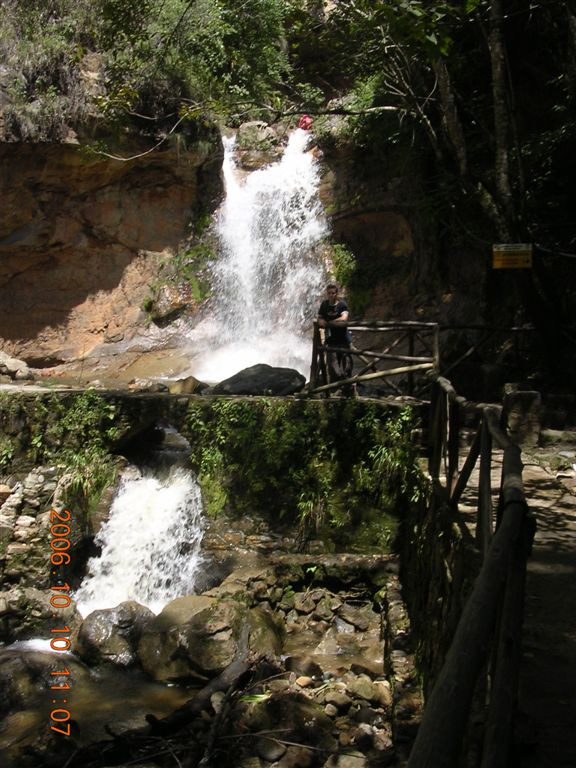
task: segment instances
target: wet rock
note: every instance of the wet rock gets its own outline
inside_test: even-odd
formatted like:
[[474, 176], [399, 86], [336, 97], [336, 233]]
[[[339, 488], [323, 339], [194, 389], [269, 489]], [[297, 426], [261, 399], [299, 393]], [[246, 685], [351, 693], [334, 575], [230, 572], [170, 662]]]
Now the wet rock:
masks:
[[306, 381], [305, 377], [294, 369], [279, 367], [273, 367], [266, 364], [257, 364], [239, 372], [233, 376], [212, 387], [209, 391], [214, 394], [243, 395], [259, 395], [282, 396], [293, 394], [302, 390]]
[[5, 650], [0, 651], [0, 713], [34, 707], [46, 698], [50, 685], [64, 684], [72, 679], [75, 685], [80, 685], [89, 678], [89, 671], [69, 654], [64, 655], [65, 665], [70, 671], [70, 676], [55, 677], [51, 672], [62, 669], [63, 659], [62, 654], [28, 650]]
[[281, 156], [282, 150], [279, 144], [279, 136], [275, 130], [263, 121], [253, 120], [241, 124], [238, 131], [238, 144], [240, 151], [240, 166], [246, 170], [255, 170], [276, 160]]
[[391, 709], [393, 701], [393, 697], [390, 683], [386, 680], [378, 680], [373, 682], [373, 693], [374, 695], [373, 700], [380, 706], [387, 710]]
[[275, 739], [269, 738], [259, 738], [256, 743], [256, 751], [259, 757], [269, 762], [274, 762], [280, 759], [286, 752], [286, 746]]
[[189, 376], [184, 378], [171, 381], [168, 382], [168, 389], [171, 394], [188, 394], [199, 393], [205, 390], [209, 386], [192, 376]]
[[361, 675], [348, 681], [347, 682], [347, 688], [350, 694], [356, 698], [360, 698], [369, 701], [376, 699], [373, 683], [369, 677], [365, 675]]
[[364, 752], [365, 752], [371, 749], [373, 744], [373, 729], [368, 723], [361, 723], [357, 728], [352, 731], [352, 741]]
[[262, 763], [260, 759], [256, 756], [250, 756], [243, 759], [239, 764], [239, 768], [262, 768]]
[[294, 609], [300, 613], [309, 614], [315, 610], [316, 606], [311, 596], [307, 593], [296, 593], [294, 596]]
[[294, 746], [289, 746], [285, 753], [276, 764], [276, 768], [307, 768], [314, 763], [315, 752], [304, 747]]
[[151, 319], [156, 323], [161, 325], [176, 318], [186, 309], [194, 304], [194, 300], [190, 284], [183, 282], [176, 284], [165, 284], [160, 286], [153, 297], [150, 312]]
[[94, 611], [83, 622], [78, 633], [74, 648], [75, 652], [86, 662], [92, 664], [108, 663], [124, 667], [135, 664], [138, 660], [136, 649], [142, 633], [154, 618], [154, 613], [147, 608], [133, 601], [127, 601], [114, 608]]
[[352, 625], [361, 631], [365, 631], [376, 618], [376, 614], [369, 607], [365, 607], [362, 609], [358, 609], [346, 603], [344, 603], [338, 610], [338, 614], [343, 620]]
[[[5, 592], [0, 592], [1, 620], [0, 640], [8, 643], [18, 640], [24, 640], [36, 637], [47, 636], [50, 629], [54, 628], [56, 620], [59, 626], [68, 626], [74, 629], [81, 623], [82, 619], [73, 604], [65, 608], [58, 608], [57, 617], [54, 617], [55, 609], [50, 603], [51, 593], [31, 587], [23, 586], [13, 586]], [[20, 554], [25, 555], [27, 551], [27, 544], [11, 544], [10, 548], [19, 547], [21, 550]]]
[[282, 729], [282, 740], [306, 746], [307, 745], [323, 750], [331, 751], [335, 749], [337, 744], [332, 734], [333, 728], [332, 720], [325, 714], [321, 706], [316, 702], [311, 700], [303, 693], [288, 692], [283, 694], [274, 694], [266, 701], [260, 702], [252, 707], [246, 718], [246, 726], [249, 730], [257, 732]]
[[342, 752], [337, 755], [332, 755], [326, 762], [322, 768], [365, 768], [368, 764], [368, 759], [361, 751], [351, 750], [350, 751]]
[[157, 680], [183, 680], [216, 675], [233, 661], [238, 651], [242, 629], [246, 625], [250, 626], [249, 647], [256, 655], [279, 654], [282, 647], [281, 629], [271, 614], [258, 608], [250, 608], [234, 600], [210, 600], [209, 604], [200, 609], [200, 600], [192, 601], [188, 598], [182, 598], [188, 603], [181, 603], [180, 608], [190, 609], [189, 618], [181, 622], [182, 610], [175, 610], [172, 603], [152, 622], [141, 638], [138, 649], [138, 655], [145, 670]]
[[10, 495], [12, 491], [11, 487], [9, 485], [1, 483], [0, 486], [0, 506], [4, 503]]
[[320, 677], [322, 672], [321, 668], [313, 658], [309, 656], [299, 656], [295, 655], [287, 658], [285, 664], [287, 670], [311, 677]]
[[128, 387], [131, 391], [154, 393], [170, 392], [168, 385], [161, 382], [147, 379], [138, 378], [131, 381]]
[[327, 621], [331, 621], [333, 618], [333, 609], [329, 598], [324, 597], [315, 606], [313, 614], [314, 618], [321, 620]]
[[325, 695], [324, 699], [326, 703], [334, 705], [340, 713], [345, 712], [349, 709], [352, 703], [352, 698], [342, 690], [335, 689], [333, 690], [329, 690]]

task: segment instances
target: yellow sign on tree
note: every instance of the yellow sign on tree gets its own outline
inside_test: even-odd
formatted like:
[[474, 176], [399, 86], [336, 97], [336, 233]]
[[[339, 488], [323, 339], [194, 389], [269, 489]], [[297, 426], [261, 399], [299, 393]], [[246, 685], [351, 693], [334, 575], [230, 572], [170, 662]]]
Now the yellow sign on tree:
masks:
[[493, 260], [492, 265], [493, 269], [507, 269], [532, 268], [532, 258], [533, 248], [532, 244], [493, 244]]

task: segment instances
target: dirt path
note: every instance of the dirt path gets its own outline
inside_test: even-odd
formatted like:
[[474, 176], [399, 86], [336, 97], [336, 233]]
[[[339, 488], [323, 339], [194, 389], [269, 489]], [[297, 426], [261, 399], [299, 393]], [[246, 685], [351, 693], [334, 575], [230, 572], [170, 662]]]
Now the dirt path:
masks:
[[522, 662], [520, 684], [518, 730], [516, 735], [518, 768], [576, 768], [576, 494], [576, 479], [570, 476], [561, 479], [553, 470], [543, 468], [525, 456], [524, 483], [529, 506], [537, 519], [537, 529], [532, 554], [528, 561]]

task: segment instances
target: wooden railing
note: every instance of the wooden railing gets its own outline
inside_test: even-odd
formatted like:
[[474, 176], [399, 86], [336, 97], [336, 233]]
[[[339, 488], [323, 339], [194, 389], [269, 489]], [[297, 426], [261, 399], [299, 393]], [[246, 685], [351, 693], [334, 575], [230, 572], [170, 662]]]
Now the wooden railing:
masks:
[[[476, 536], [483, 558], [481, 569], [461, 616], [448, 653], [425, 707], [423, 717], [409, 759], [408, 768], [457, 768], [469, 722], [474, 694], [481, 676], [486, 676], [487, 707], [481, 768], [506, 768], [508, 761], [519, 671], [526, 563], [534, 532], [534, 522], [528, 510], [523, 489], [521, 451], [509, 438], [501, 426], [502, 410], [501, 406], [473, 404], [458, 396], [448, 380], [438, 377], [433, 381], [429, 430], [429, 471], [433, 482], [443, 485], [451, 504], [456, 507], [470, 479], [473, 468], [479, 458], [478, 502], [476, 514]], [[460, 470], [460, 430], [463, 412], [469, 408], [475, 411], [479, 425], [467, 456]], [[502, 470], [497, 503], [494, 511], [491, 476], [493, 449], [502, 450]]]
[[[346, 324], [353, 338], [350, 347], [333, 347], [324, 343], [317, 320], [314, 324], [312, 358], [308, 394], [328, 396], [339, 388], [379, 380], [391, 394], [400, 395], [404, 394], [413, 395], [418, 379], [424, 379], [424, 375], [431, 371], [438, 371], [439, 358], [438, 327], [437, 323], [401, 322], [350, 322]], [[329, 356], [338, 354], [351, 355], [353, 366], [353, 375], [331, 381]], [[336, 326], [342, 329], [342, 323]], [[400, 378], [403, 384], [397, 383]]]

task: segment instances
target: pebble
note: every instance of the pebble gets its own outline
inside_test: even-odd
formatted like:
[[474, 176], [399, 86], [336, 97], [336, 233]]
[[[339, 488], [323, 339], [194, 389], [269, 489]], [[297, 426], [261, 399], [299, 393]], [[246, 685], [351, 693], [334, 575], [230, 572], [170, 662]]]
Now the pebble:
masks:
[[285, 745], [274, 739], [262, 737], [256, 743], [256, 751], [259, 757], [270, 762], [274, 762], [280, 759], [285, 753], [287, 749]]

